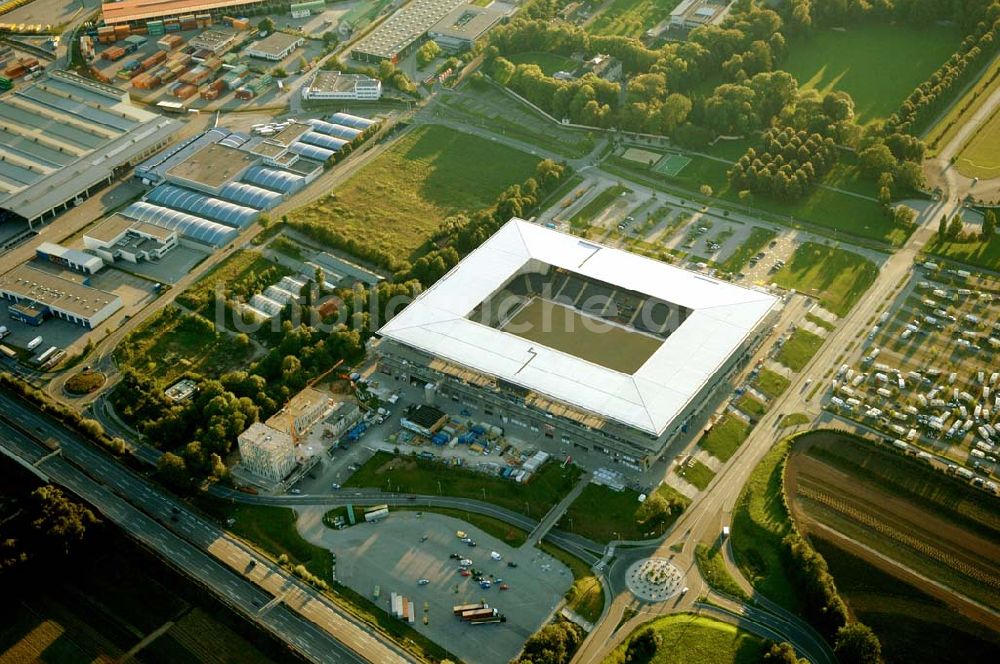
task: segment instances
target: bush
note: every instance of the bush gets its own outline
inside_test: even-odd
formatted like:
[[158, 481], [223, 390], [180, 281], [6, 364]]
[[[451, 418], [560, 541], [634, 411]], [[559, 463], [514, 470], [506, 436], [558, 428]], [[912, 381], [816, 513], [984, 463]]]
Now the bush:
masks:
[[812, 548], [811, 544], [797, 533], [790, 533], [782, 542], [789, 570], [798, 583], [800, 592], [805, 604], [804, 611], [806, 619], [822, 634], [832, 642], [840, 630], [847, 624], [848, 618], [847, 608], [837, 591], [834, 581], [822, 556]]

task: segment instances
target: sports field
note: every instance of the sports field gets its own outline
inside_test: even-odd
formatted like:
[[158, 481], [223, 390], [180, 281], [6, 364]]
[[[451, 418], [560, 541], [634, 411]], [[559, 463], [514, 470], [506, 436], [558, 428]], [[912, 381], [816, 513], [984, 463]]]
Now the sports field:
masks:
[[663, 153], [654, 152], [634, 147], [630, 147], [622, 153], [622, 157], [627, 160], [636, 162], [642, 164], [651, 166], [664, 157]]
[[652, 170], [658, 173], [671, 177], [679, 175], [683, 169], [691, 163], [692, 159], [678, 154], [671, 154], [663, 157], [658, 163], [654, 165]]
[[826, 29], [813, 31], [807, 40], [793, 40], [789, 42], [788, 58], [779, 66], [795, 76], [802, 88], [814, 88], [822, 92], [834, 89], [848, 92], [854, 99], [859, 120], [866, 123], [889, 116], [912, 91], [946, 61], [959, 45], [961, 34], [957, 27], [934, 26], [923, 28], [901, 25], [887, 25], [871, 23], [854, 25], [843, 30]]
[[538, 158], [499, 143], [437, 125], [429, 125], [416, 128], [402, 136], [392, 147], [364, 166], [330, 196], [325, 196], [289, 214], [292, 224], [314, 224], [327, 228], [361, 245], [375, 247], [400, 259], [410, 259], [447, 217], [463, 212], [476, 211], [492, 205], [500, 193], [511, 185], [521, 183], [534, 173]]
[[632, 374], [641, 367], [663, 342], [658, 338], [618, 326], [581, 313], [567, 306], [536, 297], [518, 311], [503, 327], [504, 331], [613, 370], [628, 374]]
[[959, 172], [968, 177], [977, 177], [984, 180], [1000, 177], [1000, 112], [995, 112], [976, 132], [959, 154], [955, 163]]

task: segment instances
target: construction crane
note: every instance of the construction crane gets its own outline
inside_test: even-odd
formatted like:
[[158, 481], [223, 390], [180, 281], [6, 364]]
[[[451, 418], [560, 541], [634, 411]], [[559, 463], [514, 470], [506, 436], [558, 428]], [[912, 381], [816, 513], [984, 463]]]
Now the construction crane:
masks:
[[[283, 408], [287, 411], [289, 430], [292, 439], [293, 445], [298, 445], [298, 436], [294, 420], [294, 416], [288, 406], [294, 396], [284, 404]], [[329, 374], [340, 367], [344, 361], [342, 357], [329, 369], [325, 371], [307, 383], [303, 390], [311, 388]]]

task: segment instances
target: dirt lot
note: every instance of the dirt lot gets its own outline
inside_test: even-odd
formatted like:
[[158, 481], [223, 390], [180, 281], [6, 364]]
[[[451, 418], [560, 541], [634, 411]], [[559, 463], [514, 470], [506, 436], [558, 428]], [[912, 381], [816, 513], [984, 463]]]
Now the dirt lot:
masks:
[[[977, 606], [977, 602], [996, 608], [1000, 605], [997, 593], [1000, 586], [1000, 534], [986, 507], [980, 509], [980, 496], [970, 488], [971, 506], [953, 500], [958, 494], [947, 485], [939, 492], [927, 485], [932, 482], [951, 483], [952, 479], [915, 464], [903, 463], [900, 457], [885, 450], [867, 448], [847, 437], [832, 433], [818, 433], [797, 444], [789, 457], [786, 473], [786, 490], [791, 499], [792, 514], [801, 530], [820, 534], [851, 553], [914, 584], [926, 592], [945, 600], [973, 619], [1000, 627], [993, 614]], [[914, 485], [902, 487], [900, 473], [911, 473]], [[974, 599], [973, 603], [945, 586]], [[920, 576], [928, 577], [937, 583], [929, 583]]]

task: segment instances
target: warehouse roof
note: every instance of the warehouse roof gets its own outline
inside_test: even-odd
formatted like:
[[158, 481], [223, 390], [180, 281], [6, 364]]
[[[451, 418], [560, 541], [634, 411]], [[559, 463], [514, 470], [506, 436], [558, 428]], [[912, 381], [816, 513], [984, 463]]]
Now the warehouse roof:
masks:
[[163, 17], [184, 14], [206, 12], [215, 8], [233, 7], [252, 4], [253, 0], [119, 0], [112, 2], [103, 2], [102, 7], [102, 12], [105, 23], [109, 25], [119, 23], [141, 20], [152, 20]]
[[21, 264], [8, 272], [0, 276], [0, 290], [16, 293], [20, 297], [67, 311], [84, 318], [89, 318], [112, 302], [119, 300], [118, 296], [50, 273], [25, 264]]
[[[660, 435], [761, 323], [777, 302], [776, 296], [723, 282], [651, 259], [584, 240], [514, 218], [379, 330], [382, 336], [654, 435]], [[624, 289], [688, 309], [691, 313], [632, 374], [617, 371], [467, 318], [471, 312], [529, 264], [544, 264], [619, 289]]]
[[433, 36], [440, 36], [473, 41], [477, 39], [489, 30], [503, 18], [504, 12], [491, 7], [482, 7], [470, 5], [463, 5], [454, 9], [427, 31]]
[[264, 38], [250, 45], [247, 50], [250, 51], [278, 56], [289, 48], [303, 41], [303, 38], [298, 36], [276, 31]]
[[121, 215], [116, 214], [101, 222], [93, 228], [85, 231], [84, 235], [98, 241], [110, 243], [115, 241], [125, 232], [131, 230], [137, 233], [153, 237], [162, 241], [169, 239], [175, 232], [152, 224], [135, 220]]
[[203, 184], [214, 188], [219, 187], [238, 176], [244, 169], [256, 163], [257, 157], [241, 150], [214, 143], [205, 146], [181, 162], [173, 166], [167, 171], [168, 175], [182, 179]]
[[384, 58], [392, 58], [426, 33], [428, 29], [457, 6], [463, 4], [464, 0], [412, 0], [408, 4], [404, 5], [378, 27], [353, 46], [351, 50]]

